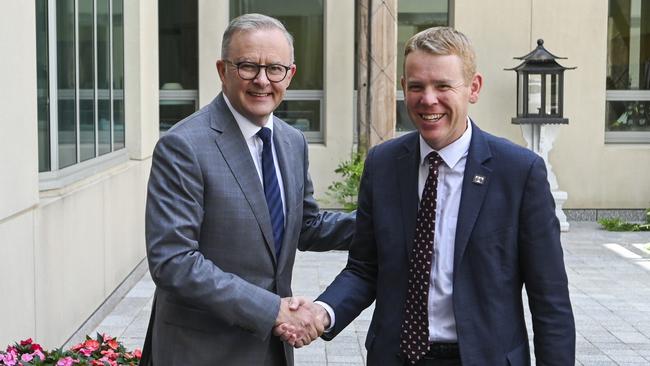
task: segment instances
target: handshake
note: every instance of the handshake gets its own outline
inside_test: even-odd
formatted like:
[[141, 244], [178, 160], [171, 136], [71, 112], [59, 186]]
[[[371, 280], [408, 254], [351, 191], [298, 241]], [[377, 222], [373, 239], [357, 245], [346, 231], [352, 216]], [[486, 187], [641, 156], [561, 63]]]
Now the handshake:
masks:
[[291, 297], [281, 299], [280, 310], [273, 329], [273, 334], [279, 337], [285, 342], [296, 348], [299, 348], [309, 344], [323, 334], [324, 330], [330, 326], [330, 317], [326, 310], [319, 304], [315, 304], [311, 301], [303, 297]]

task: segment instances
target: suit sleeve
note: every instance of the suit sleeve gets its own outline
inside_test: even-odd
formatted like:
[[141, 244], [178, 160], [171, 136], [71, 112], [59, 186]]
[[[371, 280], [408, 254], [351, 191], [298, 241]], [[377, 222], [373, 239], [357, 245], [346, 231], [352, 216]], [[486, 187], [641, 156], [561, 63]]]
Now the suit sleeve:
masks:
[[180, 135], [167, 133], [159, 141], [154, 152], [148, 187], [146, 210], [146, 235], [147, 255], [152, 278], [158, 287], [173, 294], [184, 301], [206, 311], [226, 324], [244, 329], [263, 339], [269, 336], [280, 307], [280, 297], [256, 286], [231, 273], [224, 272], [211, 261], [204, 257], [199, 248], [199, 241], [204, 212], [203, 196], [205, 187], [201, 170], [191, 145]]
[[519, 244], [520, 248], [520, 268], [526, 288], [533, 323], [535, 354], [538, 365], [573, 365], [575, 361], [575, 325], [568, 290], [568, 283], [564, 264], [561, 244], [559, 223], [555, 213], [555, 204], [549, 188], [544, 161], [537, 156], [531, 167], [524, 192], [520, 214]]
[[355, 319], [363, 310], [372, 304], [376, 296], [377, 268], [377, 250], [373, 227], [372, 170], [373, 150], [371, 149], [366, 160], [360, 186], [357, 215], [355, 236], [349, 251], [348, 261], [345, 268], [335, 279], [325, 292], [319, 296], [317, 300], [326, 303], [331, 306], [335, 314], [335, 322], [333, 330], [323, 335], [324, 339], [329, 340], [333, 338]]
[[339, 212], [320, 211], [317, 203], [313, 196], [314, 191], [312, 182], [309, 174], [308, 145], [303, 134], [304, 170], [304, 186], [302, 226], [298, 245], [298, 249], [302, 251], [348, 250], [353, 238], [356, 212], [349, 213]]

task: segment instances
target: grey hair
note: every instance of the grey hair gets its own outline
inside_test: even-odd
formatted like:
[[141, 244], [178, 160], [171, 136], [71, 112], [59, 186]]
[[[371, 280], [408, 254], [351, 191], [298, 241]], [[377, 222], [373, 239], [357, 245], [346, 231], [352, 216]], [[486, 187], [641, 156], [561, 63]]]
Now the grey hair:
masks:
[[258, 30], [269, 30], [276, 29], [281, 31], [284, 35], [291, 49], [291, 63], [294, 63], [294, 57], [293, 38], [280, 21], [272, 17], [256, 13], [248, 13], [235, 18], [230, 22], [223, 35], [221, 53], [221, 58], [225, 60], [228, 59], [228, 52], [233, 35], [239, 32], [246, 32]]
[[405, 60], [407, 55], [417, 50], [420, 50], [435, 55], [456, 55], [463, 61], [463, 74], [466, 80], [470, 82], [476, 72], [476, 57], [474, 49], [468, 37], [462, 33], [450, 27], [432, 27], [416, 34], [407, 41], [404, 52]]

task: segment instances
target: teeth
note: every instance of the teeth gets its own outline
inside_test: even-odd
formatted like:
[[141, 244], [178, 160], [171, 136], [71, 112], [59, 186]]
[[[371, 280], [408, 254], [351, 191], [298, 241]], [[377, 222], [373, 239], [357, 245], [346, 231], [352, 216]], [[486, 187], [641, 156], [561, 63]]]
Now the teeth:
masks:
[[436, 121], [443, 117], [445, 115], [443, 114], [420, 114], [420, 117], [425, 120]]
[[250, 92], [251, 95], [256, 96], [267, 96], [271, 94], [269, 93], [260, 93]]

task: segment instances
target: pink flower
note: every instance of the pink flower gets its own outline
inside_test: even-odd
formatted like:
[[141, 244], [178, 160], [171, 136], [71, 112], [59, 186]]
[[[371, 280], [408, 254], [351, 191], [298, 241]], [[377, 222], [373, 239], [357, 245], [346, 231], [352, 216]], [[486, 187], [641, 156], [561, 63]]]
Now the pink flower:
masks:
[[25, 362], [29, 362], [33, 360], [33, 356], [31, 354], [27, 353], [21, 355], [21, 361]]
[[104, 333], [102, 335], [102, 340], [103, 338], [104, 342], [107, 342], [113, 339], [116, 339], [112, 337], [111, 336]]
[[101, 354], [106, 357], [110, 360], [116, 360], [119, 356], [119, 354], [114, 352], [112, 349], [108, 349], [108, 350], [101, 351]]
[[21, 341], [20, 340], [20, 345], [23, 346], [29, 345], [33, 343], [33, 342], [32, 338], [28, 338], [28, 339]]
[[88, 357], [92, 354], [92, 351], [86, 348], [82, 348], [78, 351], [81, 353], [85, 356]]
[[86, 340], [83, 344], [83, 346], [93, 352], [99, 349], [100, 348], [100, 344], [97, 340], [89, 339], [90, 340]]
[[6, 366], [14, 366], [16, 365], [18, 360], [17, 358], [17, 354], [15, 350], [16, 349], [12, 349], [5, 354], [4, 355], [0, 354], [0, 361], [3, 361]]
[[56, 364], [56, 366], [73, 366], [74, 363], [77, 363], [69, 356], [59, 360]]
[[31, 345], [31, 351], [43, 351], [43, 349], [40, 344], [35, 343]]
[[136, 348], [133, 353], [133, 354], [137, 359], [141, 359], [142, 355], [142, 353], [140, 349]]
[[106, 341], [107, 344], [111, 349], [116, 350], [118, 349], [118, 343], [116, 339], [110, 339]]
[[46, 358], [44, 354], [41, 350], [37, 350], [33, 352], [32, 355], [38, 357], [42, 362]]

